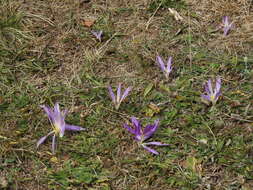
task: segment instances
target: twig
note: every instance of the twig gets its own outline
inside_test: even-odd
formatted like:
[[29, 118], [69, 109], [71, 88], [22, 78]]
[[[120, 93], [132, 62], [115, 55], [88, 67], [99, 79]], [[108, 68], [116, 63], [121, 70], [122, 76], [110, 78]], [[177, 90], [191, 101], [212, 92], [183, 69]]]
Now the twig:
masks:
[[117, 35], [117, 31], [116, 33], [114, 33], [112, 37], [105, 42], [97, 51], [99, 53], [100, 55], [100, 53], [105, 46]]
[[162, 4], [162, 2], [161, 2], [155, 11], [149, 19], [146, 24], [146, 30], [147, 30], [151, 22], [151, 21], [161, 6]]
[[189, 49], [189, 53], [190, 65], [190, 69], [192, 72], [192, 54], [191, 39], [191, 24], [190, 20], [191, 22], [190, 18], [190, 14], [188, 10], [188, 27], [189, 25], [188, 30], [188, 37]]
[[252, 122], [253, 122], [253, 120], [250, 120], [239, 118], [234, 117], [224, 113], [224, 115], [228, 117], [239, 121]]

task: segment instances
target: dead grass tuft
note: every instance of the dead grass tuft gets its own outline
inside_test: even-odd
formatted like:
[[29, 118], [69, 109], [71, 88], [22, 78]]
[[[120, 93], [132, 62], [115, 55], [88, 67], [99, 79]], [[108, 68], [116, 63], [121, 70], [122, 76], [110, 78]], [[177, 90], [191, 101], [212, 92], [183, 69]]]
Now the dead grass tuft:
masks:
[[197, 31], [201, 31], [204, 35], [210, 30], [210, 26], [214, 31], [218, 28], [222, 21], [222, 16], [229, 16], [231, 21], [234, 23], [234, 27], [226, 38], [222, 34], [222, 30], [219, 34], [215, 34], [211, 40], [208, 44], [210, 49], [223, 50], [227, 50], [230, 54], [239, 53], [244, 53], [248, 52], [253, 42], [252, 31], [253, 33], [253, 9], [251, 0], [237, 0], [233, 1], [223, 0], [217, 0], [213, 1], [203, 0], [200, 1], [196, 0], [187, 1], [191, 7], [191, 12], [197, 15], [197, 21], [198, 25], [193, 26], [198, 28]]

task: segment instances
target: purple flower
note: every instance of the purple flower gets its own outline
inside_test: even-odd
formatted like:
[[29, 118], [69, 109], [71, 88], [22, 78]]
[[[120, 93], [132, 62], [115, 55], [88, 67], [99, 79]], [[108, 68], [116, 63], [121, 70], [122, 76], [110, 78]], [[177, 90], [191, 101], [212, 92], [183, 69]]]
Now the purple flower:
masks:
[[65, 123], [65, 118], [67, 114], [67, 110], [64, 110], [62, 113], [60, 110], [59, 105], [57, 102], [52, 110], [50, 107], [43, 105], [39, 107], [43, 108], [46, 113], [53, 128], [53, 131], [52, 131], [45, 136], [41, 137], [37, 143], [37, 148], [51, 135], [53, 135], [52, 140], [52, 151], [54, 155], [56, 147], [55, 139], [56, 141], [56, 136], [58, 135], [61, 137], [63, 137], [65, 130], [74, 131], [79, 131], [86, 130], [83, 128], [78, 126], [72, 125]]
[[159, 66], [165, 75], [168, 80], [169, 76], [169, 75], [172, 70], [172, 66], [171, 68], [172, 62], [172, 57], [169, 57], [167, 63], [166, 67], [164, 61], [159, 55], [156, 57], [156, 60], [159, 65]]
[[224, 16], [222, 19], [222, 21], [223, 25], [222, 23], [224, 35], [227, 36], [230, 30], [233, 26], [233, 22], [229, 23], [229, 17], [228, 16]]
[[131, 87], [129, 87], [125, 90], [123, 94], [121, 96], [121, 82], [118, 86], [117, 90], [117, 94], [115, 97], [115, 94], [114, 94], [112, 89], [110, 85], [108, 88], [109, 92], [109, 94], [116, 109], [117, 111], [119, 108], [121, 103], [128, 95], [131, 89]]
[[131, 123], [132, 121], [133, 128], [126, 124], [124, 124], [124, 128], [125, 128], [131, 133], [134, 135], [134, 139], [145, 149], [150, 152], [157, 155], [158, 154], [160, 154], [157, 151], [147, 146], [147, 145], [162, 146], [168, 146], [168, 144], [163, 144], [160, 142], [149, 142], [145, 143], [144, 141], [148, 139], [154, 134], [157, 129], [159, 122], [159, 120], [157, 120], [153, 123], [155, 124], [149, 124], [144, 128], [146, 129], [142, 130], [142, 127], [140, 123], [135, 117], [131, 117]]
[[212, 83], [211, 79], [209, 79], [207, 83], [205, 85], [205, 94], [203, 94], [201, 95], [202, 99], [206, 102], [211, 102], [213, 106], [214, 105], [215, 105], [218, 99], [221, 94], [221, 81], [220, 77], [217, 77], [216, 80], [215, 84], [215, 88], [213, 90]]
[[91, 32], [101, 43], [101, 39], [102, 37], [103, 31], [91, 31]]

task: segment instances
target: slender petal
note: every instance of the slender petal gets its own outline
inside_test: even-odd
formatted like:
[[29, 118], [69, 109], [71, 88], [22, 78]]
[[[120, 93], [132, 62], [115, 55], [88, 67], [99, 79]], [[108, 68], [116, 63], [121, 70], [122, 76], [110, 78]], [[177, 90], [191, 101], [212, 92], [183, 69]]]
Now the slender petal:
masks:
[[52, 138], [52, 150], [53, 154], [55, 154], [56, 144], [55, 139], [56, 141], [56, 135], [54, 134]]
[[60, 112], [60, 110], [59, 103], [55, 103], [54, 110], [55, 114], [59, 114]]
[[172, 58], [171, 55], [168, 59], [167, 64], [167, 72], [171, 73], [169, 72], [171, 72]]
[[141, 134], [141, 127], [140, 122], [136, 119], [138, 118], [132, 117], [131, 116], [131, 121], [135, 128], [135, 135], [136, 135], [140, 136]]
[[228, 16], [224, 16], [222, 19], [225, 26], [226, 25], [228, 24]]
[[207, 83], [207, 87], [209, 88], [207, 88], [209, 93], [213, 94], [212, 82], [210, 78]]
[[220, 91], [221, 87], [221, 81], [220, 77], [217, 77], [216, 82], [215, 92], [218, 93]]
[[39, 106], [44, 109], [43, 110], [46, 112], [46, 113], [50, 120], [51, 122], [53, 118], [53, 113], [50, 107], [43, 105]]
[[159, 123], [159, 119], [158, 121], [157, 119], [153, 125], [147, 125], [145, 129], [144, 130], [143, 134], [144, 136], [144, 140], [148, 139], [149, 138], [154, 134], [157, 129]]
[[108, 86], [109, 94], [114, 104], [115, 102], [116, 104], [116, 99], [111, 87], [112, 86]]
[[37, 148], [43, 143], [44, 143], [48, 136], [49, 136], [55, 132], [53, 131], [52, 131], [49, 133], [45, 136], [44, 136], [38, 140], [37, 144]]
[[160, 142], [147, 142], [149, 143], [144, 143], [145, 145], [149, 145], [162, 146], [168, 146], [170, 144], [164, 144]]
[[82, 131], [86, 129], [79, 126], [67, 124], [65, 124], [65, 130], [74, 131]]
[[131, 87], [128, 87], [124, 92], [121, 98], [120, 102], [122, 102], [128, 95], [131, 89]]
[[118, 86], [117, 91], [117, 98], [116, 99], [117, 103], [119, 103], [121, 98], [121, 82]]
[[125, 124], [122, 126], [125, 128], [131, 133], [135, 135], [135, 130], [132, 129], [129, 125]]
[[157, 61], [159, 65], [163, 72], [164, 70], [165, 72], [165, 66], [164, 62], [160, 56], [158, 55], [156, 58]]
[[201, 96], [204, 100], [211, 101], [211, 99], [209, 95], [206, 95], [202, 94]]
[[160, 154], [155, 150], [144, 145], [142, 145], [144, 149], [145, 149], [150, 152], [156, 155]]

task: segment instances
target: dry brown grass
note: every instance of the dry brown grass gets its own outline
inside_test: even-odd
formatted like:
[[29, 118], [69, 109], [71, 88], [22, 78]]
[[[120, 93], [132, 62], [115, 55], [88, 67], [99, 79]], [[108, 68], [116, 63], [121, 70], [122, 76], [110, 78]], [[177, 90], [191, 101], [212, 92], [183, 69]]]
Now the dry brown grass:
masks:
[[[119, 82], [125, 82], [124, 87], [128, 85], [135, 86], [133, 94], [143, 91], [144, 86], [150, 81], [155, 84], [162, 78], [155, 64], [155, 57], [158, 53], [164, 56], [171, 55], [175, 60], [175, 70], [180, 66], [185, 67], [189, 60], [190, 48], [187, 39], [188, 32], [198, 38], [195, 45], [200, 48], [204, 47], [220, 53], [225, 52], [242, 55], [247, 54], [251, 51], [253, 40], [253, 9], [251, 0], [239, 0], [235, 1], [221, 0], [186, 0], [189, 9], [177, 10], [184, 19], [183, 21], [176, 21], [166, 8], [157, 9], [157, 12], [148, 12], [147, 8], [153, 0], [114, 0], [110, 1], [96, 0], [90, 2], [67, 0], [48, 0], [42, 1], [26, 0], [20, 4], [20, 9], [25, 12], [28, 19], [25, 24], [26, 30], [32, 34], [25, 56], [26, 59], [20, 61], [19, 65], [26, 64], [28, 59], [37, 60], [46, 65], [56, 63], [54, 68], [46, 72], [27, 74], [26, 80], [38, 88], [51, 88], [50, 84], [57, 81], [70, 89], [83, 89], [86, 85], [81, 78], [85, 78], [87, 73], [96, 80], [102, 78], [103, 82], [115, 84]], [[153, 189], [167, 189], [168, 185], [165, 178], [176, 173], [180, 173], [179, 169], [170, 169], [179, 163], [169, 163], [164, 170], [166, 175], [161, 177], [156, 172], [152, 173], [153, 166], [145, 161], [146, 152], [138, 149], [136, 145], [131, 143], [131, 137], [127, 137], [121, 128], [107, 130], [121, 140], [117, 149], [104, 152], [101, 158], [105, 167], [110, 169], [115, 177], [111, 183], [112, 188], [118, 190], [126, 188], [146, 190]], [[36, 168], [36, 161], [30, 162], [30, 158], [21, 159], [24, 164], [21, 177], [28, 178], [27, 182], [22, 180], [22, 188], [37, 189], [43, 189], [43, 175], [47, 168]], [[240, 181], [238, 176], [233, 179], [224, 178], [228, 171], [215, 165], [204, 165], [205, 176], [199, 189], [204, 189], [208, 183], [221, 189], [223, 185], [235, 181]], [[235, 25], [228, 38], [222, 35], [222, 31], [210, 32], [210, 30], [215, 30], [225, 15], [229, 16]], [[104, 31], [105, 35], [102, 43], [97, 42], [91, 34], [92, 29], [100, 29]], [[95, 25], [91, 28], [82, 25], [84, 19], [91, 19], [96, 21]], [[9, 128], [2, 132], [7, 133], [17, 123], [3, 124]], [[71, 93], [72, 107], [74, 107], [77, 95]], [[85, 116], [96, 112], [91, 105]], [[39, 170], [43, 172], [35, 176], [36, 180], [29, 180]], [[121, 163], [127, 159], [136, 161], [133, 163]], [[84, 109], [83, 102], [76, 109]], [[28, 133], [33, 139], [33, 128]], [[115, 123], [111, 122], [111, 126], [116, 125], [120, 121], [115, 120]], [[48, 156], [47, 160], [51, 160], [48, 155], [42, 155], [43, 158]], [[32, 114], [38, 113], [32, 113], [27, 120], [32, 120]], [[17, 158], [24, 153], [19, 151]], [[100, 100], [93, 100], [97, 105]], [[106, 123], [114, 119], [107, 119]], [[112, 158], [113, 151], [117, 151]], [[139, 160], [145, 163], [138, 164]], [[6, 150], [13, 147], [5, 147]], [[144, 170], [148, 174], [142, 174]], [[183, 149], [182, 144], [178, 146]], [[164, 160], [160, 160], [162, 165]]]
[[253, 41], [253, 35], [252, 37], [253, 29], [253, 9], [251, 0], [202, 0], [190, 0], [186, 2], [188, 2], [191, 7], [191, 12], [196, 14], [197, 18], [194, 25], [200, 33], [205, 36], [205, 34], [210, 26], [214, 29], [219, 27], [223, 16], [229, 16], [231, 21], [234, 23], [234, 27], [229, 35], [229, 38], [223, 36], [221, 31], [219, 34], [213, 36], [208, 43], [208, 47], [211, 49], [222, 50], [227, 50], [230, 54], [241, 53], [247, 53], [251, 49]]

